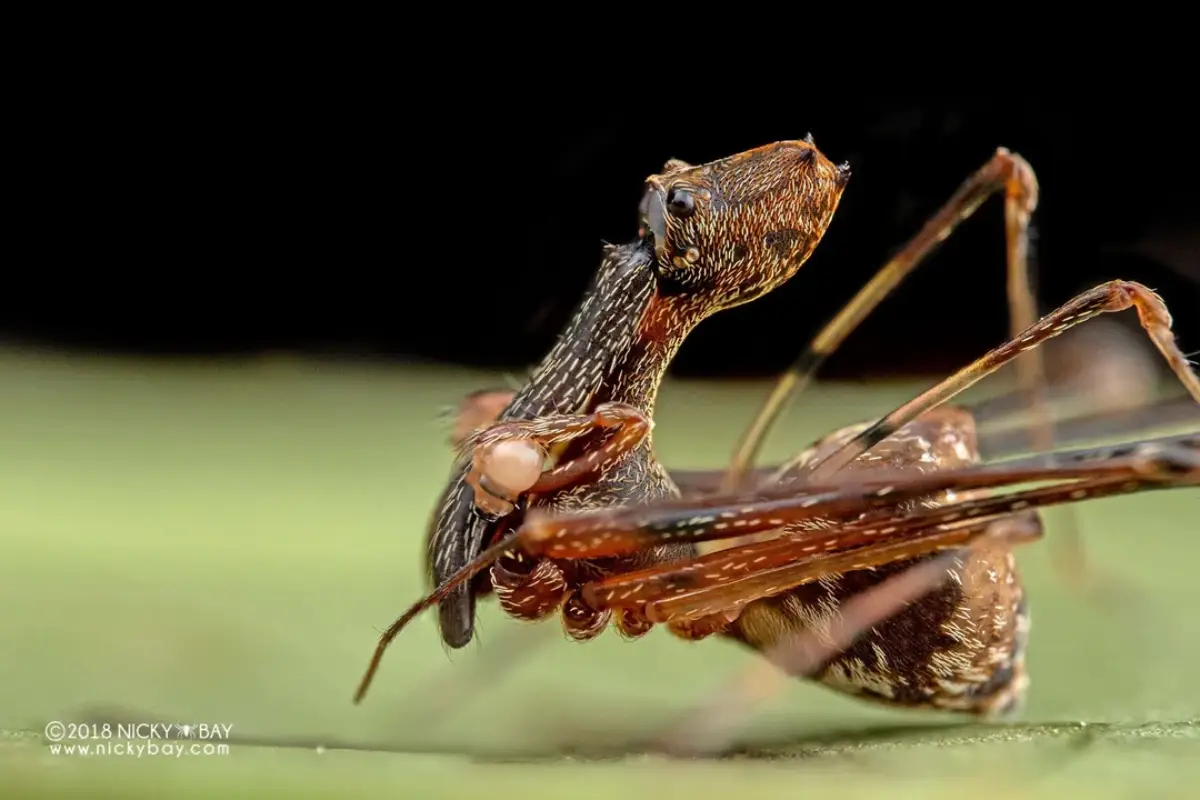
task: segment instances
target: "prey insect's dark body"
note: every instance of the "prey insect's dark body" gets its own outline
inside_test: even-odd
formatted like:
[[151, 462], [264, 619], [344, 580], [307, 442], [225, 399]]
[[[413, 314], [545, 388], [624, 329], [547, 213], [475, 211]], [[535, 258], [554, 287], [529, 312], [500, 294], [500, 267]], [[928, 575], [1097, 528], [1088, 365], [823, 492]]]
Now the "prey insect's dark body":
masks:
[[[753, 300], [791, 278], [818, 245], [839, 203], [850, 171], [831, 162], [808, 139], [770, 145], [697, 167], [674, 161], [648, 180], [637, 241], [607, 248], [595, 280], [558, 343], [494, 423], [457, 442], [461, 456], [429, 528], [428, 560], [437, 591], [408, 611], [384, 636], [357, 696], [361, 699], [390, 640], [420, 611], [437, 604], [443, 642], [460, 648], [472, 638], [476, 597], [493, 592], [506, 614], [529, 621], [559, 615], [568, 635], [583, 642], [611, 626], [632, 639], [661, 624], [682, 638], [728, 637], [769, 655], [795, 640], [808, 641], [821, 657], [794, 672], [844, 692], [887, 703], [986, 714], [1014, 709], [1024, 694], [1028, 608], [1011, 550], [1043, 535], [1037, 507], [1137, 491], [1200, 484], [1195, 441], [1078, 457], [982, 465], [974, 415], [945, 401], [1041, 342], [1101, 313], [1136, 308], [1144, 328], [1199, 403], [1200, 383], [1173, 341], [1165, 305], [1145, 287], [1116, 280], [1083, 294], [1035, 323], [1024, 287], [1025, 227], [1036, 201], [1036, 181], [1025, 162], [1001, 149], [827, 327], [795, 369], [790, 384], [795, 389], [892, 287], [993, 191], [1005, 191], [1014, 338], [880, 420], [835, 431], [789, 462], [770, 470], [750, 470], [748, 462], [766, 426], [756, 422], [729, 473], [735, 480], [714, 495], [711, 475], [668, 471], [655, 459], [650, 434], [657, 390], [671, 359], [694, 326], [713, 313]], [[862, 625], [847, 641], [841, 628], [874, 594], [933, 559], [941, 579]], [[1036, 481], [1059, 481], [1058, 485], [997, 497], [989, 489]]]

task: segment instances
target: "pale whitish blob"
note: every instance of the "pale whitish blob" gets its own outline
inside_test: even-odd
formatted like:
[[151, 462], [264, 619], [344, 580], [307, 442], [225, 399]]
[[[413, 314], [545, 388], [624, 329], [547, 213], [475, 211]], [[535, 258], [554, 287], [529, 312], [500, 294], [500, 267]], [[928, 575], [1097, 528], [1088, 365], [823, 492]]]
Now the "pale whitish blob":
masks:
[[468, 482], [473, 486], [475, 504], [482, 512], [495, 516], [500, 516], [513, 512], [515, 499], [535, 485], [542, 473], [546, 456], [545, 452], [536, 442], [525, 439], [503, 440], [482, 446], [476, 453], [474, 461], [475, 468], [468, 477]]
[[491, 445], [480, 458], [480, 469], [488, 484], [488, 488], [507, 497], [514, 498], [531, 488], [538, 480], [543, 470], [545, 454], [537, 443], [527, 440], [504, 440]]

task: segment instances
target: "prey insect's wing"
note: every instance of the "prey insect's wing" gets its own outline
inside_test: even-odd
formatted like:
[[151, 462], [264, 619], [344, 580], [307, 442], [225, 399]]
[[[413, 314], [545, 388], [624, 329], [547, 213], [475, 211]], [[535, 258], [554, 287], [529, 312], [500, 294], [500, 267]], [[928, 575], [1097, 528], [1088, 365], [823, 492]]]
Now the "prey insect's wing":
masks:
[[[1129, 408], [1103, 409], [1096, 412], [1087, 407], [1079, 413], [1065, 415], [1053, 421], [1053, 436], [1058, 446], [1075, 446], [1088, 442], [1110, 439], [1126, 440], [1171, 431], [1191, 431], [1200, 436], [1200, 406], [1190, 396], [1179, 396]], [[989, 460], [1027, 451], [1030, 424], [1025, 413], [1008, 411], [999, 405], [986, 402], [973, 407], [981, 457]]]

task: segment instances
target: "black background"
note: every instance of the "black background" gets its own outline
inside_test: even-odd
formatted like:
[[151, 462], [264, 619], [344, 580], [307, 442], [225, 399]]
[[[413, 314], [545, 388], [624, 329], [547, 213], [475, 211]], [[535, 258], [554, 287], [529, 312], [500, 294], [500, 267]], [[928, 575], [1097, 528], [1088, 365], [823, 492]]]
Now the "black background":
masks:
[[[1001, 145], [1025, 155], [1040, 176], [1041, 202], [1036, 218], [1039, 301], [1043, 312], [1090, 285], [1115, 277], [1144, 281], [1161, 292], [1174, 312], [1184, 350], [1200, 350], [1200, 228], [1196, 192], [1199, 162], [1187, 110], [1127, 96], [1117, 109], [1106, 99], [943, 96], [876, 97], [828, 92], [753, 100], [719, 91], [701, 107], [648, 103], [632, 92], [569, 96], [554, 85], [456, 87], [453, 92], [421, 89], [303, 85], [262, 75], [233, 89], [212, 90], [201, 80], [170, 87], [149, 83], [110, 91], [84, 82], [58, 101], [53, 124], [31, 128], [35, 143], [22, 159], [33, 175], [16, 218], [17, 258], [9, 267], [0, 330], [5, 341], [99, 352], [126, 351], [172, 356], [290, 351], [403, 360], [431, 360], [519, 369], [536, 361], [551, 344], [599, 260], [601, 242], [632, 239], [643, 179], [671, 156], [699, 162], [810, 131], [829, 158], [850, 161], [854, 174], [826, 240], [795, 280], [759, 302], [713, 317], [692, 336], [675, 364], [676, 374], [759, 375], [783, 368], [824, 321]], [[826, 375], [890, 374], [954, 368], [999, 342], [1006, 332], [1002, 202], [994, 197], [855, 333], [824, 371]], [[1171, 242], [1162, 231], [1172, 226], [1193, 242], [1180, 260], [1138, 255]]]

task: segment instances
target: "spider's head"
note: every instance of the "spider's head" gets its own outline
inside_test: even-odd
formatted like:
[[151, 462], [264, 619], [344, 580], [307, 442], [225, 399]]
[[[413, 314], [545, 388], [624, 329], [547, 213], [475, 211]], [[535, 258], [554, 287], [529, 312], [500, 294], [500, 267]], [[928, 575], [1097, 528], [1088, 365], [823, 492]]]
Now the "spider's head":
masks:
[[775, 143], [696, 167], [677, 160], [668, 161], [662, 173], [649, 177], [641, 205], [641, 236], [653, 245], [660, 292], [693, 297], [703, 315], [751, 301], [787, 281], [809, 257], [830, 224], [849, 176], [848, 166], [832, 164], [808, 139]]

